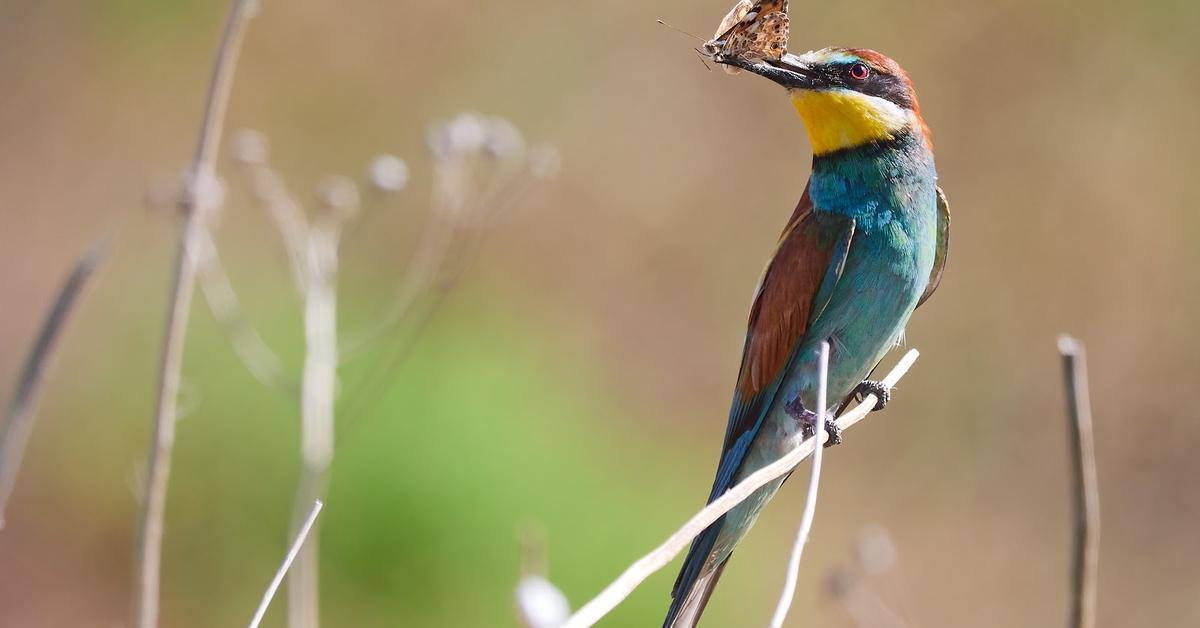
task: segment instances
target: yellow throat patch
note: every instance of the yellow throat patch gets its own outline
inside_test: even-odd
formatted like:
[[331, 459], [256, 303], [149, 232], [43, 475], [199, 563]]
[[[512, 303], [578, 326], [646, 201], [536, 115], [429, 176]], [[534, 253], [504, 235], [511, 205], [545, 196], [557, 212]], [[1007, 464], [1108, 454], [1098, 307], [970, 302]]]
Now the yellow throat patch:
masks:
[[893, 103], [853, 91], [834, 90], [826, 91], [795, 90], [790, 93], [792, 104], [803, 121], [808, 133], [814, 154], [820, 155], [873, 142], [891, 140], [900, 132], [911, 125], [911, 114]]

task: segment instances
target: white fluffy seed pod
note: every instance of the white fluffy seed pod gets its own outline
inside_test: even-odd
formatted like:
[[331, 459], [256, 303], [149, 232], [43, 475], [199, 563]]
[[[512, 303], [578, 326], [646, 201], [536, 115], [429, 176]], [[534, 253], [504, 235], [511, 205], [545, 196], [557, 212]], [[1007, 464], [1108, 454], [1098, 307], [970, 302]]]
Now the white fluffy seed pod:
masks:
[[385, 192], [396, 192], [404, 188], [408, 182], [409, 174], [408, 168], [405, 162], [397, 156], [389, 154], [385, 154], [375, 157], [368, 166], [368, 177], [371, 184], [376, 188]]
[[476, 151], [483, 147], [487, 134], [487, 125], [484, 118], [478, 114], [470, 113], [463, 113], [455, 117], [447, 126], [449, 142], [453, 150], [466, 153]]
[[566, 596], [556, 587], [542, 576], [525, 576], [520, 581], [516, 589], [516, 602], [522, 623], [529, 628], [558, 628], [570, 615], [571, 610]]

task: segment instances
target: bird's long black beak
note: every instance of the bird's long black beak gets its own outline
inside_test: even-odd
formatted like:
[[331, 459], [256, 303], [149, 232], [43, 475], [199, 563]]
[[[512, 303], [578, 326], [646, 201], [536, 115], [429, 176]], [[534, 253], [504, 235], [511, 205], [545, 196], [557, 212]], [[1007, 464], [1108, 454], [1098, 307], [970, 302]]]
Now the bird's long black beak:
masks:
[[788, 89], [816, 89], [820, 87], [820, 74], [811, 67], [802, 62], [798, 56], [787, 54], [780, 59], [747, 59], [736, 57], [717, 57], [716, 62], [745, 70], [762, 76]]

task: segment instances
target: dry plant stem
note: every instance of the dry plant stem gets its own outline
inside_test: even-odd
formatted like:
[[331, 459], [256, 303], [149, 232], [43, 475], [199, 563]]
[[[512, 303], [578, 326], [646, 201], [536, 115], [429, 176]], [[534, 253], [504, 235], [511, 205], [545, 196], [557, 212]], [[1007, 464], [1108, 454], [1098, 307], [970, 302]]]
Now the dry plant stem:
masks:
[[401, 323], [410, 317], [421, 297], [433, 288], [444, 267], [465, 220], [469, 202], [468, 168], [463, 156], [456, 155], [435, 159], [432, 208], [404, 277], [385, 314], [360, 338], [348, 342], [342, 359], [353, 359], [375, 346]]
[[13, 490], [22, 459], [34, 425], [37, 403], [46, 371], [59, 343], [65, 326], [76, 307], [79, 298], [95, 270], [107, 253], [107, 242], [103, 241], [93, 247], [80, 258], [63, 284], [51, 309], [45, 318], [36, 340], [25, 361], [6, 411], [4, 424], [0, 434], [0, 531], [4, 526], [6, 507]]
[[[338, 244], [340, 225], [325, 225], [312, 228], [307, 239], [305, 294], [305, 331], [306, 351], [301, 394], [301, 455], [302, 467], [293, 516], [293, 534], [300, 527], [309, 504], [323, 497], [334, 446], [334, 408], [338, 354], [336, 319], [336, 283]], [[293, 628], [315, 628], [319, 625], [318, 534], [314, 534], [312, 541], [301, 549], [295, 568], [289, 576], [289, 625]]]
[[208, 89], [204, 116], [193, 161], [180, 203], [183, 219], [168, 305], [153, 424], [153, 434], [146, 467], [147, 473], [139, 518], [140, 527], [136, 541], [136, 553], [132, 625], [136, 628], [152, 628], [158, 624], [163, 524], [176, 419], [178, 391], [188, 316], [194, 291], [196, 272], [189, 253], [202, 220], [201, 212], [210, 209], [212, 188], [215, 177], [215, 164], [235, 67], [247, 23], [257, 5], [253, 0], [233, 0], [218, 48]]
[[257, 628], [261, 622], [268, 608], [284, 577], [303, 545], [323, 506], [322, 502], [318, 500], [313, 505], [295, 538], [280, 567], [268, 587], [250, 623], [248, 628]]
[[210, 229], [200, 228], [194, 241], [195, 249], [191, 251], [198, 274], [200, 284], [213, 315], [223, 327], [237, 355], [256, 379], [265, 385], [294, 394], [298, 386], [286, 374], [280, 359], [246, 318], [237, 295], [221, 260]]
[[386, 382], [438, 308], [464, 274], [478, 252], [485, 233], [491, 226], [494, 216], [502, 213], [530, 192], [541, 182], [537, 177], [521, 176], [515, 171], [508, 172], [509, 184], [500, 176], [492, 178], [501, 182], [483, 186], [477, 198], [470, 198], [464, 165], [459, 158], [440, 161], [435, 177], [433, 208], [429, 221], [418, 241], [418, 248], [385, 316], [367, 332], [350, 341], [342, 354], [343, 362], [359, 357], [367, 350], [376, 348], [384, 338], [391, 337], [392, 341], [372, 367], [368, 378], [351, 397], [358, 400], [340, 414], [352, 422], [364, 414], [379, 396], [377, 392]]
[[385, 337], [410, 316], [421, 297], [431, 289], [444, 265], [455, 239], [456, 229], [450, 218], [436, 214], [430, 216], [429, 223], [418, 240], [417, 249], [406, 268], [406, 272], [393, 299], [384, 315], [365, 333], [357, 339], [350, 341], [342, 356], [343, 361], [358, 357], [375, 346]]
[[[365, 383], [352, 396], [356, 401], [342, 413], [351, 421], [364, 414], [379, 396], [377, 392], [402, 360], [422, 329], [447, 293], [451, 284], [463, 267], [462, 234], [470, 200], [468, 191], [466, 162], [461, 154], [436, 158], [430, 214], [404, 276], [387, 310], [377, 323], [356, 339], [350, 340], [341, 355], [343, 361], [359, 357], [369, 350], [379, 346], [386, 337], [392, 337], [391, 343], [374, 362]], [[447, 262], [453, 259], [459, 260], [454, 266]]]
[[[593, 625], [607, 614], [639, 586], [645, 579], [668, 563], [708, 526], [763, 486], [789, 473], [827, 439], [827, 434], [822, 430], [813, 438], [805, 440], [785, 456], [755, 472], [733, 487], [694, 516], [657, 548], [634, 563], [598, 595], [582, 607], [564, 623], [562, 628], [580, 628]], [[874, 395], [868, 395], [861, 403], [838, 418], [834, 423], [843, 430], [848, 429], [869, 415], [877, 400]], [[893, 387], [911, 367], [920, 354], [916, 349], [908, 351], [882, 381], [886, 386]]]
[[[810, 535], [814, 519], [824, 447], [817, 447], [812, 456], [812, 468], [805, 503], [798, 532], [790, 556], [783, 590], [770, 624], [771, 628], [781, 628], [790, 609], [794, 596], [803, 549]], [[830, 347], [828, 342], [822, 342], [820, 349], [819, 366], [819, 380], [817, 404], [817, 419], [814, 430], [816, 435], [823, 433], [825, 428], [827, 401], [828, 365]]]
[[1082, 343], [1064, 334], [1057, 342], [1062, 361], [1068, 413], [1074, 508], [1074, 521], [1070, 601], [1068, 628], [1091, 628], [1095, 625], [1098, 546], [1100, 531], [1100, 510], [1085, 349]]
[[293, 275], [293, 280], [302, 295], [306, 289], [305, 256], [309, 225], [304, 210], [288, 190], [281, 175], [265, 164], [251, 166], [251, 178], [256, 196], [275, 226], [281, 237], [288, 256]]

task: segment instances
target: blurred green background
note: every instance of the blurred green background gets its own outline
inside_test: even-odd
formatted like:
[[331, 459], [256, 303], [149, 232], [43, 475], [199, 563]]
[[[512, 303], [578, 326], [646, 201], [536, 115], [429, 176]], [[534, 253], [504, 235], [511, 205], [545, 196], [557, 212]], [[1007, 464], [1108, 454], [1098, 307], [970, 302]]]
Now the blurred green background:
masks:
[[[306, 196], [323, 173], [358, 173], [373, 154], [387, 150], [409, 158], [414, 182], [395, 206], [370, 213], [344, 248], [341, 318], [347, 332], [368, 325], [395, 287], [430, 190], [425, 125], [467, 109], [502, 115], [563, 153], [563, 173], [503, 218], [463, 281], [386, 386], [343, 424], [322, 531], [323, 616], [328, 626], [514, 626], [512, 591], [520, 569], [515, 529], [532, 520], [546, 529], [551, 577], [578, 607], [698, 508], [708, 492], [736, 370], [751, 289], [804, 183], [810, 157], [804, 134], [779, 89], [757, 78], [704, 70], [687, 38], [656, 25], [655, 17], [707, 36], [732, 0], [641, 2], [333, 2], [265, 0], [248, 33], [228, 125], [262, 129], [293, 189]], [[1055, 335], [1068, 330], [1088, 343], [1104, 516], [1099, 599], [1100, 626], [1200, 624], [1200, 483], [1197, 334], [1200, 305], [1200, 217], [1194, 195], [1200, 122], [1200, 4], [1190, 0], [1078, 3], [1013, 0], [986, 3], [861, 1], [793, 4], [792, 49], [865, 45], [898, 58], [915, 80], [936, 141], [939, 169], [955, 215], [950, 261], [941, 289], [908, 328], [908, 342], [924, 353], [888, 411], [855, 430], [828, 456], [813, 542], [806, 554], [792, 625], [852, 626], [853, 609], [877, 598], [919, 627], [1054, 625], [1065, 616], [1069, 513], [1065, 430]], [[135, 513], [176, 223], [170, 211], [144, 208], [145, 189], [174, 181], [189, 159], [225, 3], [152, 0], [84, 2], [8, 0], [0, 12], [0, 382], [11, 382], [58, 284], [75, 257], [100, 234], [119, 227], [115, 249], [71, 327], [47, 387], [40, 418], [0, 541], [0, 626], [114, 626], [126, 621]], [[198, 299], [187, 346], [182, 418], [167, 515], [163, 626], [244, 626], [282, 554], [298, 461], [297, 406], [251, 379]], [[302, 350], [298, 307], [274, 232], [241, 192], [233, 194], [220, 231], [222, 250], [252, 318], [296, 367]], [[727, 571], [706, 616], [710, 626], [764, 626], [777, 595], [804, 491], [795, 481], [774, 501]], [[864, 529], [882, 527], [897, 550], [891, 570], [856, 581], [853, 595], [839, 602], [821, 584], [829, 572], [851, 562]], [[661, 622], [677, 563], [651, 579], [601, 625], [650, 626]], [[283, 626], [281, 602], [267, 620]]]

